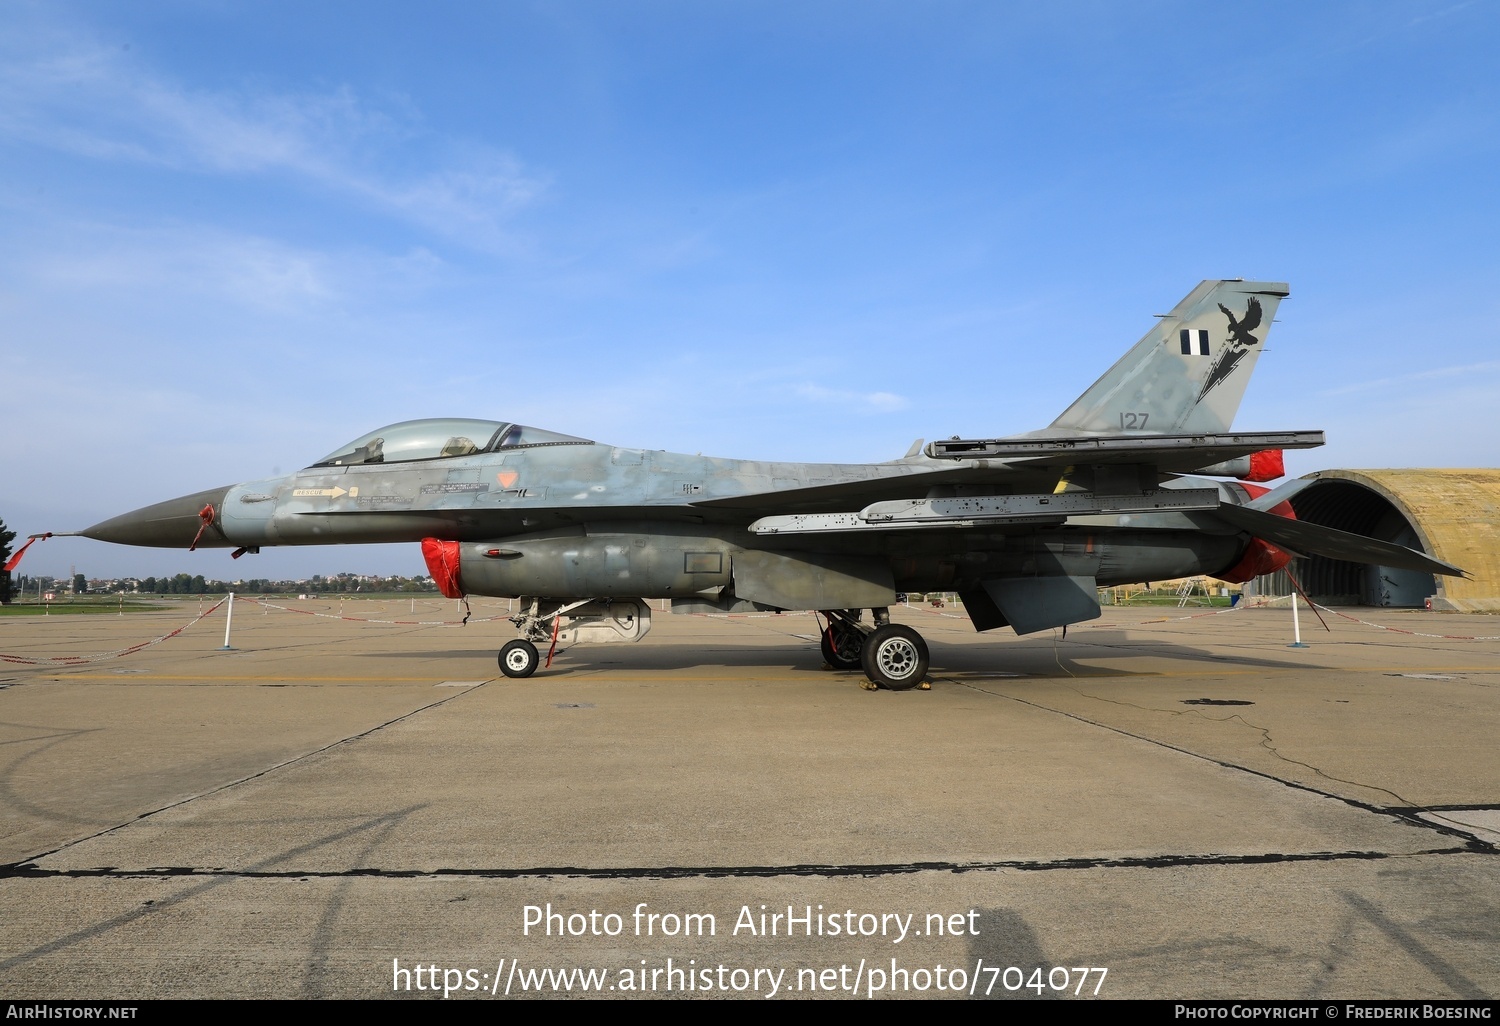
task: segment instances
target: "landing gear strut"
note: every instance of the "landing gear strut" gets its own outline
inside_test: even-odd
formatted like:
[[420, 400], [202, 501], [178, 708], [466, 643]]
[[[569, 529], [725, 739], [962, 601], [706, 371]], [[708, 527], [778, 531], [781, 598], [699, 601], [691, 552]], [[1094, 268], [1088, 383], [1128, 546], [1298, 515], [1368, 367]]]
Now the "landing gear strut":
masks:
[[835, 669], [844, 670], [861, 668], [861, 651], [868, 628], [860, 624], [860, 610], [833, 610], [823, 612], [829, 622], [821, 637], [821, 648], [825, 661]]

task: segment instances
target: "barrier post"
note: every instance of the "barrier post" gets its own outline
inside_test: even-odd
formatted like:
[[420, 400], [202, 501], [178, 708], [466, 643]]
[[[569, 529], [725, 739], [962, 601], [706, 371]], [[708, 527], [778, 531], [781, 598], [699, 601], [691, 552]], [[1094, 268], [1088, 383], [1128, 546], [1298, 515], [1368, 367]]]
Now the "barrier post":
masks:
[[224, 651], [232, 650], [230, 642], [234, 601], [234, 594], [231, 590], [228, 595], [226, 618], [226, 626], [223, 647], [219, 650]]
[[1296, 589], [1294, 588], [1291, 595], [1291, 603], [1294, 633], [1294, 642], [1286, 647], [1309, 647], [1301, 641], [1300, 634], [1300, 624]]

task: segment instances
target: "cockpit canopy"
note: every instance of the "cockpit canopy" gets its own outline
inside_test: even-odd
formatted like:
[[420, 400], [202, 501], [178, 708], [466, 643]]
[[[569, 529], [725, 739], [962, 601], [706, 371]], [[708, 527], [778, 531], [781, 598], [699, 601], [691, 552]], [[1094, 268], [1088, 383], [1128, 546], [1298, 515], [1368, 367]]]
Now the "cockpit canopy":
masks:
[[574, 444], [595, 444], [589, 440], [513, 423], [460, 419], [427, 419], [397, 423], [372, 432], [338, 449], [311, 466], [343, 466], [416, 461], [458, 457], [493, 451], [545, 445]]

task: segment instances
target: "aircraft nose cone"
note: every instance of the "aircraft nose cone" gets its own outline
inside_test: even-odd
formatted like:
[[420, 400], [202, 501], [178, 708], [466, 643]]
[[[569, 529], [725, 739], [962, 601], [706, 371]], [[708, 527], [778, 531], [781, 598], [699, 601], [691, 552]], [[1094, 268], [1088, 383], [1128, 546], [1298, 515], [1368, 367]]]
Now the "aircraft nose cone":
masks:
[[[216, 514], [232, 485], [211, 489], [148, 506], [104, 521], [79, 532], [82, 536], [106, 542], [143, 546], [187, 548], [193, 541], [203, 523], [198, 514], [206, 504], [213, 506]], [[218, 547], [230, 544], [211, 526], [198, 543], [200, 547]]]

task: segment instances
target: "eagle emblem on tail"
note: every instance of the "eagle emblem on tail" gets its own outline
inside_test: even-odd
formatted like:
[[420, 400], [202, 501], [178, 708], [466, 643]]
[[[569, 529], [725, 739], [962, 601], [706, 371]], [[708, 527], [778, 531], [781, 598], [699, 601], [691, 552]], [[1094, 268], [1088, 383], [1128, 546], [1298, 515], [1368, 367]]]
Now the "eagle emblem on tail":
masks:
[[1260, 340], [1251, 332], [1261, 325], [1263, 317], [1262, 307], [1258, 298], [1251, 296], [1243, 318], [1237, 318], [1223, 303], [1217, 304], [1228, 320], [1229, 346], [1225, 348], [1205, 380], [1199, 395], [1199, 401], [1216, 385], [1228, 378], [1247, 351], [1247, 347], [1258, 345]]
[[1228, 319], [1230, 336], [1229, 341], [1234, 346], [1250, 346], [1258, 344], [1259, 339], [1250, 333], [1262, 323], [1262, 309], [1259, 299], [1252, 296], [1249, 300], [1246, 312], [1242, 320], [1237, 319], [1233, 313], [1221, 303], [1217, 305]]

